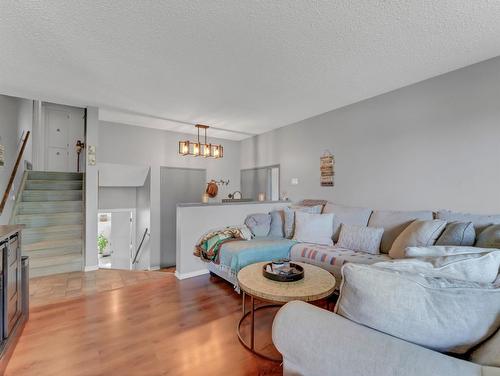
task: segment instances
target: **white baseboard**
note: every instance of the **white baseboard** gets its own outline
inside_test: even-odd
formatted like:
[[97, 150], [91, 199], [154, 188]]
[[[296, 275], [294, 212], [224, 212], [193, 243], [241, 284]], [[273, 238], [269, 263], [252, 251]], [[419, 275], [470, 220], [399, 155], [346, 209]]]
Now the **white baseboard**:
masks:
[[91, 266], [85, 266], [84, 269], [85, 272], [95, 271], [99, 269], [99, 266], [98, 265], [95, 265]]
[[194, 271], [192, 272], [184, 273], [180, 273], [177, 271], [175, 271], [175, 275], [177, 279], [181, 280], [190, 278], [206, 274], [210, 273], [208, 269], [203, 269], [201, 270]]
[[153, 266], [148, 269], [151, 271], [156, 271], [162, 269], [158, 266]]

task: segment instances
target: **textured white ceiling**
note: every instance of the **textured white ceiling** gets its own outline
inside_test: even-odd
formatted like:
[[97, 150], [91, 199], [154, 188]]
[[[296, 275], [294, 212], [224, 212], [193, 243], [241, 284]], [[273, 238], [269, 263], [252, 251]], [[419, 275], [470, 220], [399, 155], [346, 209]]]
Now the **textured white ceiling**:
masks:
[[0, 4], [0, 92], [8, 94], [81, 105], [96, 105], [116, 114], [123, 109], [128, 113], [154, 116], [142, 120], [144, 126], [156, 122], [156, 127], [172, 129], [179, 125], [167, 119], [175, 119], [191, 123], [205, 123], [223, 129], [260, 133], [495, 56], [500, 54], [500, 1], [474, 0], [411, 0], [263, 1], [164, 1], [108, 0], [98, 2], [57, 0], [45, 1], [22, 1], [2, 0]]

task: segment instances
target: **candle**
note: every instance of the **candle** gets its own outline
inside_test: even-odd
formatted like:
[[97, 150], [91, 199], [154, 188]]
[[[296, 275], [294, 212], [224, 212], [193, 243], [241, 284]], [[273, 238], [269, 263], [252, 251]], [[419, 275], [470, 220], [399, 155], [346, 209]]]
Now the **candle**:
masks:
[[261, 192], [258, 194], [258, 201], [265, 201], [265, 193]]
[[208, 203], [209, 199], [209, 195], [206, 193], [205, 192], [202, 196], [202, 203]]

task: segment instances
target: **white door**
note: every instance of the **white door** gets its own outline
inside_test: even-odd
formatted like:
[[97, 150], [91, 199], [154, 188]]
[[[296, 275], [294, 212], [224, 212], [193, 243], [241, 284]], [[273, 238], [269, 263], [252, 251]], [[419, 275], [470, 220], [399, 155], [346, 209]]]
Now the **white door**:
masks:
[[83, 171], [84, 165], [84, 153], [82, 152], [79, 157], [76, 151], [76, 144], [78, 140], [84, 143], [84, 110], [72, 107], [58, 105], [44, 104], [45, 142], [45, 169], [48, 171], [71, 172], [76, 172], [78, 164], [77, 158], [79, 158], [79, 163], [80, 171]]
[[128, 210], [121, 212], [111, 212], [111, 231], [110, 238], [111, 260], [111, 268], [116, 269], [122, 269], [131, 270], [131, 264], [132, 243], [131, 220], [131, 214]]

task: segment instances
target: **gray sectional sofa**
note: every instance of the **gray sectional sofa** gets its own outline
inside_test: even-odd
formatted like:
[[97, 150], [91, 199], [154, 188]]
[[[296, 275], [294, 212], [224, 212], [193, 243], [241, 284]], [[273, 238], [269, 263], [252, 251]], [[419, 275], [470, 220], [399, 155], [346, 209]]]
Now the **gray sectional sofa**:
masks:
[[345, 263], [350, 262], [364, 264], [373, 264], [378, 262], [392, 260], [388, 253], [394, 241], [410, 223], [416, 220], [425, 220], [440, 219], [450, 222], [456, 221], [465, 222], [472, 222], [477, 235], [489, 225], [494, 224], [500, 224], [500, 215], [483, 215], [463, 213], [446, 210], [439, 210], [435, 212], [430, 210], [408, 211], [374, 210], [369, 208], [353, 207], [329, 203], [324, 208], [323, 213], [335, 213], [333, 241], [337, 242], [342, 224], [375, 227], [384, 229], [380, 247], [380, 254], [370, 254], [337, 247], [303, 243], [297, 243], [290, 248], [290, 256], [291, 260], [307, 263], [322, 267], [332, 273], [336, 278], [338, 287], [341, 281], [341, 268]]

